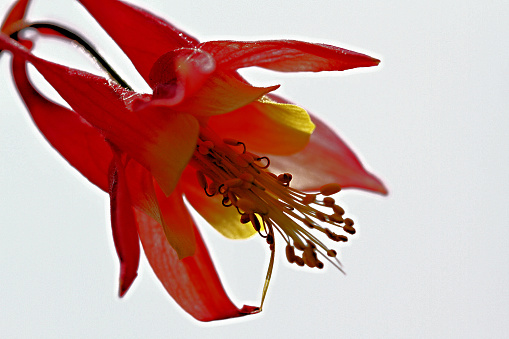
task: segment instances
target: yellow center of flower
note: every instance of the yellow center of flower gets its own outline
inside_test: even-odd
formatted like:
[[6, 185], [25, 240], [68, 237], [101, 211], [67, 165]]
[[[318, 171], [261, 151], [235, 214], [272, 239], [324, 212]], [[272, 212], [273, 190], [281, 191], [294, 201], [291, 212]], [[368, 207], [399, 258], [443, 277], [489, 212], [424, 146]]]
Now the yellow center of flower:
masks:
[[[276, 230], [286, 242], [286, 254], [287, 260], [300, 266], [323, 268], [324, 264], [319, 259], [317, 253], [325, 258], [341, 271], [341, 264], [336, 258], [336, 251], [327, 247], [311, 231], [315, 230], [322, 233], [335, 242], [344, 242], [348, 240], [347, 236], [335, 233], [336, 228], [350, 234], [355, 234], [354, 223], [350, 218], [343, 218], [344, 211], [331, 196], [341, 190], [339, 184], [327, 184], [321, 187], [319, 192], [313, 194], [305, 193], [289, 186], [293, 176], [289, 173], [277, 175], [268, 170], [270, 163], [269, 158], [248, 152], [245, 143], [231, 139], [222, 139], [209, 129], [202, 129], [191, 163], [197, 170], [197, 180], [207, 196], [223, 195], [222, 204], [226, 207], [233, 207], [238, 210], [242, 224], [250, 224], [268, 242], [271, 252], [271, 261], [267, 275], [266, 286], [270, 279], [274, 250], [274, 234]], [[331, 226], [332, 230], [326, 226]]]

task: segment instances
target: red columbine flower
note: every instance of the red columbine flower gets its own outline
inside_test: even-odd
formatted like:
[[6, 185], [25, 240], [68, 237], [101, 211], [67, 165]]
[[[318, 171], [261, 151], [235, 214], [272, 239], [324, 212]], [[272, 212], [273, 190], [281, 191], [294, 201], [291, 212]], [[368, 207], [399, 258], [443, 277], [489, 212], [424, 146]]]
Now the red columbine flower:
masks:
[[[334, 71], [377, 65], [379, 61], [368, 56], [332, 46], [287, 40], [246, 42], [230, 41], [213, 41], [202, 43], [148, 12], [116, 0], [80, 1], [124, 51], [153, 90], [153, 94], [140, 94], [107, 79], [40, 59], [5, 34], [0, 35], [0, 47], [13, 53], [13, 77], [19, 92], [39, 129], [56, 150], [93, 183], [110, 194], [113, 236], [121, 264], [120, 295], [125, 293], [136, 277], [140, 252], [139, 239], [154, 271], [170, 294], [186, 311], [199, 320], [212, 320], [233, 317], [256, 312], [257, 308], [248, 306], [238, 309], [230, 300], [223, 289], [202, 239], [182, 200], [184, 194], [191, 204], [213, 227], [229, 238], [246, 238], [258, 232], [269, 245], [272, 255], [267, 281], [270, 277], [275, 247], [275, 232], [279, 233], [285, 242], [287, 260], [296, 265], [323, 268], [323, 257], [339, 268], [335, 252], [315, 236], [321, 234], [333, 241], [346, 241], [347, 237], [338, 232], [355, 233], [353, 223], [330, 195], [337, 193], [341, 187], [355, 187], [385, 193], [384, 184], [364, 170], [357, 158], [334, 132], [314, 116], [311, 120], [305, 111], [269, 93], [278, 87], [253, 87], [235, 71], [240, 68], [254, 66], [280, 71]], [[1, 29], [17, 39], [17, 32], [26, 27], [37, 28], [40, 33], [68, 37], [72, 35], [59, 26], [23, 21], [27, 0], [17, 2]], [[31, 84], [24, 69], [30, 62], [71, 106], [71, 111], [45, 98]], [[292, 180], [291, 169], [300, 176]], [[20, 40], [29, 48], [32, 43]]]

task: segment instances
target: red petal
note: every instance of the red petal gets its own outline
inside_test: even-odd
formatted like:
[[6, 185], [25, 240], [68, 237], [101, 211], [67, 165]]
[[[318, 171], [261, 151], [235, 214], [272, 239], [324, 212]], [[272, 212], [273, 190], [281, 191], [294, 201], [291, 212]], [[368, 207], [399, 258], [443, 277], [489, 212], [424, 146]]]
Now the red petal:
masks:
[[154, 91], [154, 98], [165, 99], [166, 104], [172, 106], [181, 103], [185, 98], [190, 96], [200, 89], [215, 69], [215, 61], [211, 55], [198, 49], [189, 49], [185, 48], [166, 53], [157, 60], [150, 71], [149, 84]]
[[194, 224], [188, 212], [183, 200], [180, 190], [174, 190], [170, 196], [166, 197], [162, 191], [156, 186], [156, 194], [163, 221], [163, 230], [169, 243], [177, 253], [179, 259], [191, 256], [195, 253], [196, 247], [194, 232], [193, 230]]
[[197, 116], [209, 116], [227, 113], [246, 105], [256, 100], [266, 94], [277, 89], [279, 85], [268, 87], [254, 87], [239, 79], [236, 74], [224, 72], [214, 72], [202, 85], [201, 87], [188, 97], [181, 99], [180, 103], [176, 104], [176, 100], [172, 97], [166, 98], [156, 98], [151, 101], [149, 105], [158, 106], [169, 106], [176, 111], [188, 113]]
[[166, 197], [157, 185], [149, 172], [143, 167], [132, 159], [126, 167], [126, 173], [128, 180], [128, 187], [133, 205], [162, 225], [164, 232], [169, 243], [176, 251], [180, 259], [194, 254], [196, 247], [192, 221], [183, 202], [182, 195], [179, 190], [175, 190], [169, 197]]
[[139, 263], [140, 253], [139, 239], [137, 229], [137, 225], [127, 185], [124, 165], [122, 164], [119, 153], [115, 151], [115, 155], [111, 163], [109, 179], [110, 210], [113, 237], [115, 246], [120, 263], [119, 296], [122, 297], [127, 291], [136, 277]]
[[244, 142], [251, 152], [264, 154], [267, 153], [283, 155], [295, 153], [301, 150], [308, 144], [310, 136], [314, 126], [305, 110], [295, 105], [284, 105], [266, 100], [253, 102], [230, 113], [210, 117], [208, 124], [216, 133], [224, 138], [232, 138]]
[[36, 91], [27, 78], [25, 61], [15, 57], [13, 61], [13, 74], [16, 85], [28, 109], [35, 124], [51, 145], [75, 168], [94, 184], [103, 190], [108, 192], [108, 167], [112, 157], [111, 150], [101, 133], [72, 111], [48, 100]]
[[130, 59], [139, 72], [144, 78], [148, 82], [149, 73], [152, 66], [157, 59], [166, 52], [183, 47], [192, 47], [198, 44], [197, 40], [160, 18], [144, 10], [120, 1], [110, 0], [79, 0], [82, 4], [113, 39]]
[[179, 260], [176, 253], [167, 242], [162, 227], [151, 218], [141, 212], [136, 211], [141, 241], [148, 260], [157, 276], [167, 291], [184, 310], [197, 319], [203, 321], [209, 321], [237, 317], [257, 312], [257, 308], [249, 306], [239, 309], [231, 302], [223, 288], [208, 252], [197, 228], [194, 231], [196, 239], [196, 253], [192, 256]]
[[10, 50], [17, 56], [30, 61], [71, 107], [92, 125], [102, 131], [105, 137], [149, 170], [167, 195], [171, 194], [176, 185], [181, 174], [195, 149], [199, 126], [197, 121], [191, 116], [184, 114], [177, 114], [168, 110], [150, 108], [136, 112], [127, 109], [136, 93], [126, 90], [119, 86], [109, 83], [106, 79], [84, 72], [48, 62], [34, 56], [13, 40], [1, 35], [0, 40], [0, 47]]
[[235, 41], [211, 41], [200, 44], [199, 48], [212, 54], [216, 60], [217, 68], [234, 70], [245, 67], [256, 66], [278, 71], [289, 72], [310, 71], [314, 72], [325, 71], [340, 71], [360, 67], [377, 66], [380, 61], [366, 55], [337, 47], [323, 44], [315, 44], [306, 42], [289, 40], [270, 40], [249, 42]]
[[[334, 182], [339, 184], [344, 187], [354, 187], [387, 194], [387, 190], [381, 181], [372, 174], [366, 171], [357, 157], [335, 132], [319, 119], [312, 115], [312, 119], [316, 126], [315, 130], [311, 136], [309, 144], [300, 152], [289, 156], [270, 156], [271, 162], [270, 169], [277, 173], [291, 172], [293, 176], [292, 184], [295, 188], [303, 190], [318, 190], [322, 185]], [[271, 99], [281, 102], [285, 100], [271, 95]]]
[[21, 28], [22, 24], [21, 20], [23, 20], [24, 16], [30, 0], [19, 0], [12, 6], [6, 18], [3, 23], [1, 28], [1, 32], [9, 35]]

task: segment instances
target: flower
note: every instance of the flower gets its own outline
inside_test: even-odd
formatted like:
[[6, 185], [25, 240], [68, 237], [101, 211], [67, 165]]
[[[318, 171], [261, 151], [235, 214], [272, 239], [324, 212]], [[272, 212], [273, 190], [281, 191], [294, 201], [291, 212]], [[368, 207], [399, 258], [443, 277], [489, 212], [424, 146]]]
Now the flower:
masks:
[[[339, 268], [336, 253], [314, 235], [321, 233], [333, 241], [346, 241], [347, 237], [336, 232], [356, 233], [352, 221], [330, 195], [337, 193], [343, 187], [356, 187], [386, 194], [386, 189], [380, 181], [364, 169], [355, 155], [334, 132], [316, 117], [311, 118], [306, 111], [270, 93], [280, 86], [253, 87], [236, 72], [239, 68], [256, 66], [278, 71], [336, 71], [377, 65], [379, 61], [366, 55], [327, 45], [288, 40], [243, 42], [239, 41], [211, 41], [202, 43], [152, 14], [123, 2], [114, 0], [79, 0], [123, 50], [152, 89], [152, 95], [134, 92], [114, 73], [99, 55], [93, 54], [116, 81], [111, 80], [41, 59], [30, 52], [32, 42], [18, 37], [17, 33], [27, 27], [36, 28], [39, 33], [74, 39], [96, 54], [94, 49], [79, 36], [60, 26], [46, 23], [29, 23], [24, 18], [28, 0], [19, 0], [3, 23], [0, 48], [13, 53], [12, 72], [15, 84], [36, 125], [52, 146], [75, 168], [94, 184], [109, 194], [113, 237], [120, 262], [119, 294], [123, 297], [136, 277], [140, 253], [140, 240], [149, 262], [164, 287], [183, 309], [197, 319], [205, 321], [234, 317], [257, 312], [262, 308], [247, 306], [238, 309], [225, 293], [199, 232], [185, 206], [183, 196], [217, 231], [230, 238], [247, 238], [258, 232], [268, 244], [272, 255], [262, 297], [262, 305], [270, 278], [275, 248], [275, 230], [285, 240], [288, 262], [322, 268], [321, 256]], [[72, 108], [68, 109], [47, 99], [34, 88], [26, 73], [26, 63], [31, 63]], [[307, 173], [304, 177], [292, 179], [291, 168]]]

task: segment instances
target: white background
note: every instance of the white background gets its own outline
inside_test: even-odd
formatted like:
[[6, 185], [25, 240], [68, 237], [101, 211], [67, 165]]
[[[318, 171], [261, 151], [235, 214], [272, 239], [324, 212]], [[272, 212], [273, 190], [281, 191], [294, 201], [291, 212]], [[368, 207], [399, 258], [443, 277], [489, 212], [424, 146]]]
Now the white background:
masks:
[[[509, 331], [509, 274], [508, 141], [509, 46], [508, 33], [509, 3], [505, 1], [330, 1], [224, 1], [196, 0], [190, 5], [183, 1], [136, 1], [202, 40], [223, 39], [249, 40], [267, 38], [289, 38], [330, 43], [368, 53], [383, 60], [380, 68], [357, 72], [289, 75], [251, 69], [243, 73], [256, 85], [283, 84], [278, 93], [307, 108], [336, 127], [373, 172], [383, 179], [391, 192], [387, 197], [350, 190], [339, 195], [342, 204], [354, 215], [359, 232], [348, 245], [339, 249], [348, 274], [344, 276], [330, 268], [318, 273], [288, 265], [279, 255], [263, 314], [207, 324], [197, 322], [179, 309], [157, 280], [144, 259], [139, 276], [124, 300], [116, 297], [118, 266], [111, 237], [106, 196], [69, 167], [45, 142], [30, 121], [9, 77], [9, 55], [1, 55], [0, 69], [0, 336], [4, 338], [40, 337], [103, 338], [269, 337], [422, 338], [503, 338]], [[236, 303], [258, 304], [268, 259], [267, 249], [258, 238], [237, 242], [223, 239], [203, 221], [199, 223], [229, 294]], [[127, 80], [147, 91], [129, 63], [77, 2], [61, 0], [35, 0], [28, 18], [56, 20], [75, 28], [95, 43]], [[77, 49], [44, 39], [39, 55], [97, 72], [97, 68]], [[0, 0], [1, 14], [6, 13], [10, 1]]]

